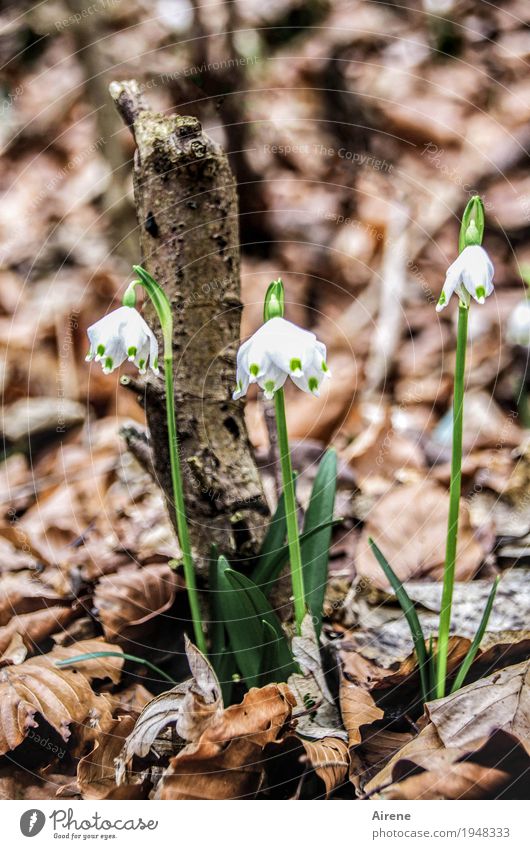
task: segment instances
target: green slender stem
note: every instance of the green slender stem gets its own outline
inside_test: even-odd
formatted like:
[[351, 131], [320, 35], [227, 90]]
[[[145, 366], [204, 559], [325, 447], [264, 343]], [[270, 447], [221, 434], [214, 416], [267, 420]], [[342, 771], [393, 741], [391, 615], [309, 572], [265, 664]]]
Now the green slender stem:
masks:
[[276, 419], [283, 485], [290, 564], [296, 626], [297, 634], [301, 633], [302, 622], [306, 613], [302, 563], [297, 516], [294, 482], [288, 438], [285, 409], [284, 389], [278, 389], [275, 394], [275, 403]]
[[445, 695], [448, 647], [455, 572], [461, 488], [461, 478], [463, 427], [464, 382], [467, 340], [468, 308], [460, 302], [459, 307], [453, 405], [453, 431], [449, 510], [443, 585], [438, 637], [436, 695], [438, 699]]
[[103, 657], [117, 657], [146, 666], [172, 684], [177, 684], [168, 674], [154, 664], [142, 658], [128, 654], [116, 651], [97, 651], [54, 662], [56, 667], [64, 667], [86, 661]]
[[193, 625], [196, 646], [204, 655], [207, 651], [206, 641], [202, 626], [200, 607], [190, 541], [183, 488], [179, 446], [175, 415], [173, 357], [172, 349], [173, 335], [173, 321], [170, 304], [165, 293], [152, 277], [140, 266], [133, 266], [142, 285], [151, 299], [160, 321], [163, 335], [164, 352], [163, 357], [164, 365], [167, 422], [169, 451], [175, 514], [179, 541], [183, 557], [183, 569]]

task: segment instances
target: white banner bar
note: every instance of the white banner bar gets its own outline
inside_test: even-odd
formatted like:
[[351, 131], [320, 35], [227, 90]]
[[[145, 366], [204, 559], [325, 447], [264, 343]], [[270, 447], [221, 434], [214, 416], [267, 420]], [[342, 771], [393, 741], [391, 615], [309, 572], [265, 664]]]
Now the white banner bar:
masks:
[[38, 849], [76, 844], [150, 849], [154, 846], [184, 849], [205, 849], [222, 845], [235, 849], [271, 849], [271, 845], [324, 849], [338, 844], [357, 849], [368, 847], [421, 847], [425, 849], [440, 847], [522, 847], [528, 845], [528, 824], [523, 821], [524, 802], [506, 801], [427, 801], [407, 802], [347, 801], [313, 802], [237, 801], [229, 802], [109, 801], [38, 801], [4, 801], [0, 803], [3, 845], [10, 847], [31, 847]]

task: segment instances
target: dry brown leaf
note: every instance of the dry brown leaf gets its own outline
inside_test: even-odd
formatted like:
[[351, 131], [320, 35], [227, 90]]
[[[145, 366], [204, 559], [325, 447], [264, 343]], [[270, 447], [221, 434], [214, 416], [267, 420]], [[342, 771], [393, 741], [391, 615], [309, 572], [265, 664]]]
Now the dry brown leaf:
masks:
[[101, 731], [96, 739], [93, 749], [78, 762], [77, 781], [78, 787], [84, 799], [102, 799], [116, 787], [115, 774], [115, 760], [122, 749], [124, 741], [133, 729], [136, 717], [123, 715], [115, 719], [105, 731]]
[[[264, 764], [267, 777], [267, 792], [275, 797], [279, 795], [283, 798], [304, 797], [303, 783], [313, 773], [319, 781], [316, 796], [328, 798], [331, 792], [342, 785], [347, 779], [350, 762], [348, 747], [344, 741], [336, 737], [325, 737], [317, 741], [305, 740], [293, 734], [289, 734], [283, 740], [266, 745], [263, 754]], [[311, 798], [316, 798], [314, 793], [309, 793]]]
[[94, 678], [109, 678], [116, 683], [119, 679], [123, 662], [121, 658], [100, 658], [82, 662], [74, 668], [59, 668], [54, 665], [56, 661], [91, 652], [117, 649], [101, 640], [88, 640], [66, 648], [55, 648], [51, 653], [30, 659], [19, 665], [5, 667], [0, 672], [0, 753], [4, 754], [17, 746], [24, 740], [30, 728], [38, 727], [37, 714], [41, 715], [61, 736], [66, 741], [70, 738], [70, 724], [87, 723], [91, 728], [103, 727], [110, 719], [109, 701], [103, 696], [95, 694], [89, 683]]
[[65, 628], [81, 611], [71, 607], [55, 606], [33, 612], [14, 616], [9, 623], [0, 628], [0, 652], [5, 652], [16, 634], [20, 635], [28, 650], [33, 651], [35, 646], [54, 633]]
[[140, 633], [146, 633], [146, 624], [169, 609], [174, 602], [178, 580], [176, 575], [168, 565], [164, 564], [139, 568], [135, 566], [123, 568], [116, 573], [102, 577], [96, 587], [94, 599], [107, 639], [132, 639]]
[[369, 781], [364, 786], [364, 792], [370, 794], [398, 779], [396, 777], [392, 778], [394, 768], [399, 762], [403, 761], [414, 762], [416, 758], [430, 757], [433, 752], [437, 752], [443, 749], [443, 744], [433, 724], [429, 723], [418, 735], [414, 737], [397, 751], [378, 773]]
[[65, 774], [46, 774], [41, 778], [32, 771], [16, 769], [11, 764], [0, 772], [0, 801], [11, 800], [38, 800], [55, 799], [59, 796], [64, 797], [80, 797], [72, 783], [72, 776]]
[[477, 681], [442, 699], [429, 703], [426, 708], [428, 714], [445, 746], [465, 746], [478, 739], [489, 736], [493, 731], [501, 729], [514, 734], [521, 739], [530, 738], [530, 660], [516, 665], [508, 667], [488, 677]]
[[0, 666], [9, 665], [17, 665], [21, 663], [26, 659], [28, 652], [23, 640], [19, 633], [15, 633], [6, 649], [3, 652], [0, 658]]
[[271, 684], [261, 688], [252, 688], [245, 696], [242, 703], [228, 708], [213, 722], [209, 725], [197, 741], [188, 745], [172, 759], [159, 785], [156, 797], [162, 799], [232, 799], [253, 796], [259, 788], [263, 772], [262, 752], [265, 745], [276, 740], [291, 717], [295, 700], [286, 684]]
[[35, 578], [25, 574], [11, 574], [3, 575], [0, 585], [0, 626], [4, 626], [16, 615], [28, 613], [61, 601], [59, 597], [54, 590]]
[[163, 693], [148, 703], [141, 713], [123, 748], [120, 758], [119, 771], [119, 783], [124, 780], [125, 770], [134, 756], [146, 757], [158, 736], [169, 726], [174, 726], [177, 734], [182, 740], [195, 741], [223, 709], [220, 685], [214, 672], [208, 661], [190, 641], [186, 639], [186, 653], [193, 677], [185, 681], [168, 691]]
[[[391, 772], [393, 783], [379, 792], [379, 798], [392, 799], [459, 799], [526, 798], [527, 776], [530, 765], [530, 758], [526, 747], [513, 735], [498, 729], [483, 742], [477, 741], [470, 752], [459, 748], [437, 748], [435, 738], [431, 749], [411, 752], [412, 745], [408, 747], [408, 757], [396, 758]], [[373, 783], [377, 786], [381, 776], [376, 776]]]
[[350, 747], [355, 746], [361, 742], [362, 738], [360, 729], [364, 726], [370, 725], [384, 717], [384, 711], [376, 706], [374, 699], [368, 691], [359, 685], [342, 678], [340, 686], [340, 704], [343, 723], [348, 733], [348, 742]]
[[[447, 492], [427, 479], [417, 483], [396, 487], [380, 499], [370, 513], [362, 533], [356, 559], [356, 571], [378, 587], [387, 589], [389, 585], [370, 548], [368, 538], [373, 538], [400, 579], [405, 581], [422, 577], [441, 578], [443, 571], [449, 498]], [[484, 556], [470, 526], [467, 508], [463, 502], [460, 514], [459, 539], [456, 572], [456, 580], [463, 581], [473, 577]]]

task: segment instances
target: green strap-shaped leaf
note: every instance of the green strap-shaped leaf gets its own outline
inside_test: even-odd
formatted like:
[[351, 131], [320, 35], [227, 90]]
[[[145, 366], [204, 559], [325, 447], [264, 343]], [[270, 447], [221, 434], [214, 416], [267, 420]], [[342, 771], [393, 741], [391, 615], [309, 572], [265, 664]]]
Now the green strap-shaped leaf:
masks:
[[430, 683], [429, 657], [427, 653], [423, 631], [414, 605], [400, 580], [374, 541], [370, 537], [368, 541], [377, 560], [389, 582], [403, 611], [410, 630], [419, 667], [423, 702], [428, 701], [430, 693]]
[[331, 538], [336, 490], [337, 472], [337, 459], [335, 449], [330, 449], [324, 455], [315, 478], [308, 508], [305, 515], [303, 531], [306, 539], [302, 549], [304, 588], [306, 603], [312, 615], [316, 633], [320, 634], [322, 619], [322, 611], [328, 576], [329, 552]]
[[233, 654], [230, 650], [228, 637], [219, 604], [218, 573], [218, 547], [214, 544], [211, 551], [209, 570], [209, 583], [210, 621], [209, 626], [210, 646], [209, 659], [212, 664], [221, 686], [224, 705], [228, 706], [231, 702], [233, 686], [233, 675], [240, 673]]
[[260, 550], [257, 567], [254, 571], [253, 579], [254, 583], [258, 584], [267, 579], [271, 565], [278, 553], [283, 547], [285, 542], [287, 530], [286, 521], [284, 496], [282, 494], [278, 502], [277, 508], [268, 528]]
[[[275, 658], [270, 671], [274, 673], [271, 680], [276, 681], [286, 681], [290, 674], [296, 669], [286, 638], [279, 621], [262, 591], [247, 577], [236, 571], [228, 568], [224, 570], [226, 578], [234, 590], [234, 594], [246, 598], [254, 613], [255, 620], [261, 624], [261, 639], [260, 648], [262, 652], [267, 645], [267, 654], [272, 651], [268, 634], [272, 631], [276, 635]], [[267, 622], [268, 628], [266, 632], [263, 628], [262, 621]], [[260, 670], [263, 670], [263, 660], [260, 665]]]
[[491, 590], [480, 622], [473, 640], [460, 667], [450, 692], [453, 693], [460, 689], [463, 685], [468, 672], [475, 657], [478, 651], [488, 624], [497, 590], [500, 578], [496, 577]]
[[[279, 549], [275, 556], [270, 559], [267, 574], [258, 566], [251, 576], [253, 583], [260, 587], [266, 594], [272, 590], [274, 583], [289, 560], [289, 546], [286, 544]], [[309, 531], [300, 535], [300, 542], [302, 557], [302, 561], [304, 558], [304, 548], [311, 539], [322, 530], [332, 527], [341, 523], [340, 519], [325, 522]]]
[[230, 645], [243, 678], [248, 687], [259, 686], [263, 640], [263, 628], [261, 622], [262, 617], [257, 617], [255, 608], [250, 599], [247, 592], [239, 590], [227, 576], [232, 572], [225, 557], [221, 555], [218, 559], [217, 566], [217, 607], [229, 637]]

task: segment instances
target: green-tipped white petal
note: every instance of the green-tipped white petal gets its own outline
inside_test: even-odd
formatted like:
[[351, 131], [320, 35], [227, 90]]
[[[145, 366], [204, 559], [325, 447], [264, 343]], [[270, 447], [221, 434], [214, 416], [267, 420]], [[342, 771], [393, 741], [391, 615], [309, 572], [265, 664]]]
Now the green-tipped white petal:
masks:
[[90, 342], [90, 348], [85, 360], [101, 362], [104, 374], [109, 374], [121, 365], [124, 361], [128, 360], [136, 364], [141, 373], [145, 373], [148, 363], [156, 374], [158, 373], [158, 344], [155, 336], [145, 321], [135, 308], [123, 306], [110, 313], [88, 328], [87, 334]]
[[236, 389], [232, 396], [236, 400], [246, 394], [249, 385], [256, 382], [263, 390], [267, 399], [273, 398], [275, 392], [282, 387], [289, 376], [301, 390], [317, 395], [321, 381], [331, 376], [326, 363], [326, 347], [317, 340], [315, 335], [280, 317], [275, 317], [265, 322], [251, 338], [241, 345], [237, 358]]
[[486, 298], [493, 292], [493, 285], [494, 267], [486, 251], [479, 245], [468, 245], [460, 254], [447, 270], [445, 282], [436, 308], [438, 312], [446, 307], [452, 294], [456, 293], [462, 302], [468, 305], [471, 296], [480, 304], [484, 303]]

